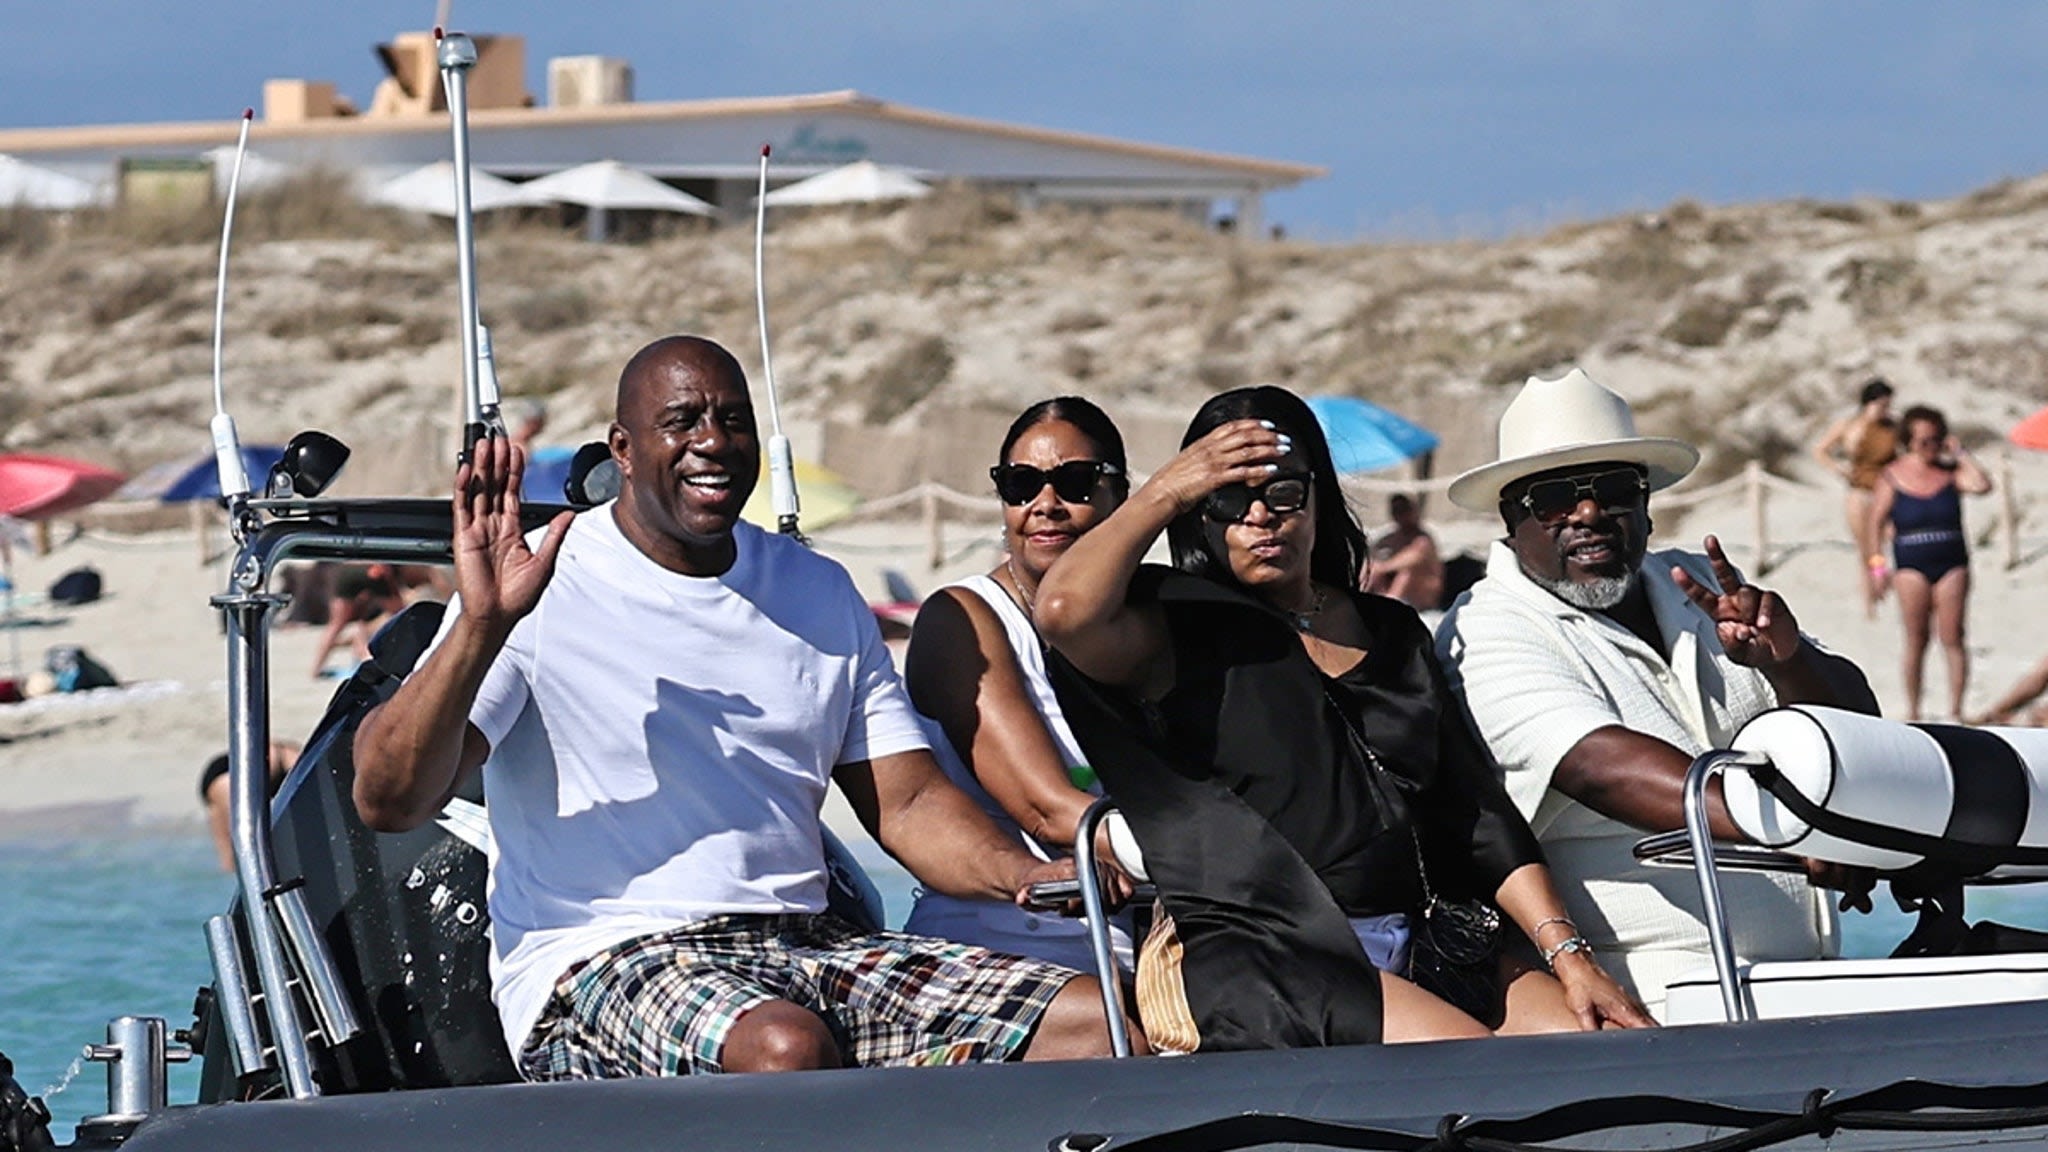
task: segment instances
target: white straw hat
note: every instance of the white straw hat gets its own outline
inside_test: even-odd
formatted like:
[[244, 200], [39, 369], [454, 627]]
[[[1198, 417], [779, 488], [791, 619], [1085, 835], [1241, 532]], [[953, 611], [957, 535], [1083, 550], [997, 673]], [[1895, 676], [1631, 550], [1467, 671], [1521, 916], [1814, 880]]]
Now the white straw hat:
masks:
[[1623, 398], [1574, 368], [1557, 381], [1530, 377], [1499, 419], [1497, 461], [1462, 473], [1448, 488], [1449, 499], [1457, 506], [1475, 512], [1494, 512], [1504, 488], [1521, 477], [1576, 464], [1615, 461], [1644, 465], [1652, 491], [1668, 487], [1687, 476], [1700, 459], [1697, 449], [1677, 439], [1638, 436], [1631, 408]]

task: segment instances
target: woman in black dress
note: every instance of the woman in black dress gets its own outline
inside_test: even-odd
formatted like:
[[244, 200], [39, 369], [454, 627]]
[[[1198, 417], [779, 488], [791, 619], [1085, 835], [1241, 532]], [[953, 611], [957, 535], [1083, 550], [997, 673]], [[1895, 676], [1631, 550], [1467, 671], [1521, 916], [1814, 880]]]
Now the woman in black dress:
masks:
[[[1533, 834], [1503, 793], [1496, 771], [1445, 687], [1426, 628], [1407, 605], [1355, 590], [1367, 542], [1346, 507], [1322, 432], [1305, 404], [1283, 388], [1228, 391], [1204, 404], [1187, 431], [1182, 452], [1054, 564], [1039, 588], [1036, 621], [1057, 655], [1052, 673], [1076, 735], [1135, 832], [1168, 916], [1141, 953], [1139, 1002], [1153, 1045], [1207, 1050], [1423, 1039], [1650, 1023], [1646, 1013], [1600, 969], [1557, 897]], [[1477, 934], [1448, 931], [1438, 900], [1479, 911], [1474, 897], [1507, 913], [1530, 945], [1448, 963], [1444, 954]], [[1165, 530], [1176, 567], [1143, 566], [1141, 557]]]

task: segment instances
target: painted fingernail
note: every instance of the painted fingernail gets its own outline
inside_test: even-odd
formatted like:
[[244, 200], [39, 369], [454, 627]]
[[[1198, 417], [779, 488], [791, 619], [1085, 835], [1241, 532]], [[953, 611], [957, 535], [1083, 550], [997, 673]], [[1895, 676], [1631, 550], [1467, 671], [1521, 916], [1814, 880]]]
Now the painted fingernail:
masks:
[[1268, 473], [1275, 473], [1280, 469], [1277, 463], [1269, 463], [1263, 466]]
[[1278, 436], [1278, 446], [1281, 453], [1290, 452], [1292, 448], [1292, 440], [1290, 436], [1283, 433]]
[[1276, 426], [1272, 421], [1263, 419], [1258, 422], [1262, 428], [1269, 430], [1275, 430]]

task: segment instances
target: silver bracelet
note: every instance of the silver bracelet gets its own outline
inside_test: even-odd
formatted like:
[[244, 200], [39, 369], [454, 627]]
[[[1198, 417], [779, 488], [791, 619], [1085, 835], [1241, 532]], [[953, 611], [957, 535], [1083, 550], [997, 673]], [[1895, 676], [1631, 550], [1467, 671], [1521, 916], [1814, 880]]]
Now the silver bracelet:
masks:
[[1544, 928], [1554, 924], [1561, 924], [1571, 929], [1573, 937], [1579, 935], [1579, 931], [1575, 923], [1568, 916], [1554, 916], [1539, 921], [1528, 933], [1532, 943], [1537, 943], [1536, 938]]
[[1557, 957], [1566, 953], [1585, 953], [1589, 955], [1593, 952], [1593, 946], [1582, 936], [1574, 935], [1542, 952], [1542, 959], [1547, 968], [1554, 970], [1554, 962]]

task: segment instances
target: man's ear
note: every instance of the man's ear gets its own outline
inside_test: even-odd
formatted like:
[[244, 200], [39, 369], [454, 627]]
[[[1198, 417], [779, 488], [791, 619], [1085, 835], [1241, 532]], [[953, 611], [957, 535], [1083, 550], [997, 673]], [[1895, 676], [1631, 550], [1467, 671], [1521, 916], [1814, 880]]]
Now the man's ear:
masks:
[[620, 423], [614, 422], [609, 426], [607, 434], [607, 445], [622, 477], [630, 476], [630, 466], [628, 458], [628, 452], [630, 445], [630, 436]]

